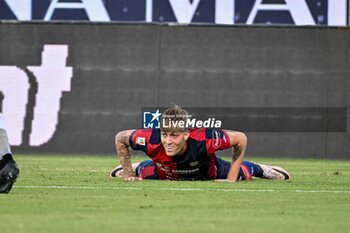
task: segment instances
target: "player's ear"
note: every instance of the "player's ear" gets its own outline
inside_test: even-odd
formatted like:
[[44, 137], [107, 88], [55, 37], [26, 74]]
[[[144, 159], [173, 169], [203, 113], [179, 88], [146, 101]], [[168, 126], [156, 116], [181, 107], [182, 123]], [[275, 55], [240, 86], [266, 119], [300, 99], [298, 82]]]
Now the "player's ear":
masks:
[[187, 142], [187, 138], [188, 139], [190, 135], [190, 131], [188, 130], [187, 129], [184, 133], [184, 137]]

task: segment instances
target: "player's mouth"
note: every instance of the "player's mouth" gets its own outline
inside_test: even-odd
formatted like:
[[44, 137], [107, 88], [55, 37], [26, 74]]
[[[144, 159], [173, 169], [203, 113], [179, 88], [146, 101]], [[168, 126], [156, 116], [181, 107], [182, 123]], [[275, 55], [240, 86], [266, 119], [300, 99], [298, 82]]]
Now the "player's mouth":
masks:
[[164, 148], [168, 151], [173, 151], [175, 149], [174, 146], [168, 146]]
[[167, 154], [175, 152], [175, 149], [177, 149], [173, 146], [166, 146], [165, 149], [167, 153]]

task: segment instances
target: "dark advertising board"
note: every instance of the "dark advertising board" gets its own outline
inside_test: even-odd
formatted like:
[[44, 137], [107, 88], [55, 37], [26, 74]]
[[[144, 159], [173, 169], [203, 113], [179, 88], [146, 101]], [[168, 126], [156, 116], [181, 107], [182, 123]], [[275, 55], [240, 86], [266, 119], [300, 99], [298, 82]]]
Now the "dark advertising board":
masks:
[[246, 132], [249, 140], [248, 154], [254, 156], [282, 157], [349, 158], [350, 147], [349, 143], [349, 55], [349, 30], [337, 28], [262, 27], [222, 26], [181, 26], [96, 23], [1, 23], [0, 31], [0, 112], [6, 117], [10, 141], [15, 152], [28, 153], [99, 154], [114, 153], [114, 136], [119, 130], [139, 128], [151, 124], [152, 118], [143, 118], [145, 112], [153, 115], [155, 110], [171, 106], [173, 102], [199, 115], [215, 120], [211, 127], [215, 126], [216, 120], [222, 120], [222, 128]]

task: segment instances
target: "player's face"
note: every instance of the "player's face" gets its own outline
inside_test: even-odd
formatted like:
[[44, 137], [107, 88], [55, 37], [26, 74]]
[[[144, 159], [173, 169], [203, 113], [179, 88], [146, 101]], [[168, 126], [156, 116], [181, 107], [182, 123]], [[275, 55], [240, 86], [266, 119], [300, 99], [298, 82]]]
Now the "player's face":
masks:
[[161, 134], [161, 142], [164, 148], [167, 155], [168, 156], [174, 156], [178, 154], [180, 155], [184, 153], [186, 149], [186, 142], [189, 136], [189, 132], [175, 131], [162, 131]]

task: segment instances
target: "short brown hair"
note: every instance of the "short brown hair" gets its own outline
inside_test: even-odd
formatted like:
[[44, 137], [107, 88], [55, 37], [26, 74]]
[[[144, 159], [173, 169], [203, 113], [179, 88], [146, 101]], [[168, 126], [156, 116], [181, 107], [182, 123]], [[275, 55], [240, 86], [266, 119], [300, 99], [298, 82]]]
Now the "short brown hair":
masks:
[[[180, 107], [176, 105], [175, 106], [167, 109], [162, 113], [160, 125], [161, 131], [181, 131], [183, 132], [187, 130], [186, 123], [189, 118], [188, 112]], [[181, 124], [179, 127], [179, 122], [183, 121], [185, 124], [182, 128]]]

